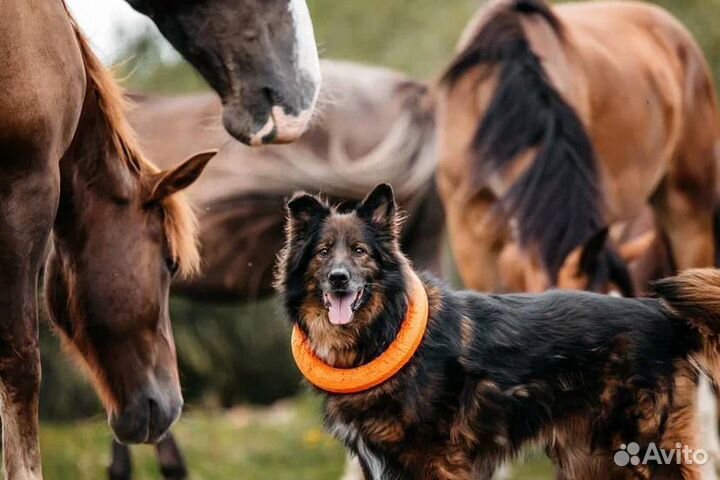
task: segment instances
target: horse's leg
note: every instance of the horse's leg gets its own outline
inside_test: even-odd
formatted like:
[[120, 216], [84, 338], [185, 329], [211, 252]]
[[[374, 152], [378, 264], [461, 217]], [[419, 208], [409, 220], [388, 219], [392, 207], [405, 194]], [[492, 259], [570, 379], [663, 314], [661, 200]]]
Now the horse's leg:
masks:
[[715, 262], [714, 222], [716, 201], [717, 157], [716, 147], [718, 130], [714, 99], [711, 94], [713, 89], [709, 78], [704, 78], [702, 82], [698, 81], [692, 90], [694, 98], [687, 103], [695, 107], [686, 112], [682, 131], [673, 156], [670, 161], [665, 179], [652, 200], [654, 212], [660, 229], [667, 235], [675, 265], [680, 270], [697, 267], [712, 267]]
[[171, 433], [168, 433], [161, 441], [156, 444], [156, 451], [162, 475], [165, 480], [185, 480], [188, 475], [186, 464], [180, 449]]
[[108, 476], [110, 480], [130, 480], [132, 477], [132, 461], [129, 447], [120, 443], [113, 439], [112, 444], [112, 458], [110, 467], [108, 469]]
[[38, 334], [37, 287], [39, 274], [56, 212], [59, 195], [59, 173], [45, 162], [29, 158], [17, 161], [18, 145], [8, 148], [0, 148], [0, 404], [0, 415], [2, 419], [2, 442], [6, 475], [8, 479], [38, 479], [42, 478], [38, 433], [38, 420], [40, 365]]
[[[668, 238], [676, 268], [680, 271], [690, 268], [710, 267], [714, 266], [714, 253], [715, 255], [713, 214], [714, 206], [714, 196], [712, 189], [691, 187], [686, 180], [673, 179], [668, 177], [663, 183], [653, 199], [653, 204], [660, 228]], [[712, 178], [712, 173], [706, 175]]]
[[492, 218], [492, 209], [496, 201], [490, 192], [480, 192], [469, 200], [460, 202], [452, 198], [446, 201], [445, 205], [449, 238], [457, 268], [465, 287], [479, 291], [488, 292], [494, 292], [502, 289], [501, 278], [499, 270], [498, 259], [505, 244], [504, 230], [498, 228], [497, 222]]

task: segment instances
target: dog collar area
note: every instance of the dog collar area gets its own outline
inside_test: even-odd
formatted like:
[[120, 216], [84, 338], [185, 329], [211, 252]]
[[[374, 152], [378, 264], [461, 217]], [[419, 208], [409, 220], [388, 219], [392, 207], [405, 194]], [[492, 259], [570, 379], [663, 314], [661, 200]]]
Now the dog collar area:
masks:
[[306, 336], [296, 324], [293, 329], [291, 344], [294, 359], [303, 376], [314, 386], [327, 392], [341, 394], [358, 393], [380, 385], [394, 376], [409, 362], [422, 342], [428, 324], [428, 298], [423, 283], [412, 270], [409, 276], [411, 287], [407, 313], [395, 340], [381, 355], [368, 363], [355, 368], [343, 369], [330, 366], [317, 356], [313, 351]]

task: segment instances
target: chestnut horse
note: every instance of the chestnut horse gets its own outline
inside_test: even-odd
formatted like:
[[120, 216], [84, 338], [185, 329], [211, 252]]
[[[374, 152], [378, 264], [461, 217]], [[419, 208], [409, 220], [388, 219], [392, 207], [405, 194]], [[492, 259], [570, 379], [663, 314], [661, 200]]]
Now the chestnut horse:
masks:
[[[80, 363], [86, 366], [106, 406], [111, 426], [121, 440], [134, 442], [156, 441], [178, 417], [182, 406], [173, 341], [168, 315], [168, 294], [172, 273], [191, 274], [198, 266], [195, 220], [188, 204], [178, 193], [197, 178], [212, 154], [197, 155], [176, 169], [160, 171], [142, 157], [123, 115], [121, 94], [91, 50], [61, 1], [5, 2], [0, 30], [0, 44], [4, 46], [2, 85], [4, 94], [0, 102], [0, 390], [4, 462], [7, 479], [38, 479], [42, 477], [38, 437], [38, 395], [40, 376], [37, 323], [37, 283], [43, 261], [47, 258], [45, 295], [51, 319]], [[52, 253], [47, 257], [47, 247], [52, 233]]]
[[223, 122], [227, 131], [239, 140], [247, 144], [284, 143], [296, 140], [307, 128], [317, 98], [320, 82], [320, 73], [312, 23], [305, 0], [127, 0], [130, 5], [153, 20], [161, 32], [170, 42], [203, 76], [221, 97], [224, 107]]
[[[713, 212], [715, 206], [717, 119], [713, 83], [701, 50], [682, 25], [660, 8], [637, 2], [596, 2], [550, 6], [541, 0], [496, 0], [481, 9], [462, 37], [458, 53], [443, 76], [437, 96], [440, 152], [438, 183], [447, 212], [450, 237], [463, 280], [471, 288], [491, 291], [498, 282], [497, 256], [510, 238], [517, 240], [528, 265], [536, 271], [534, 291], [557, 285], [559, 271], [569, 255], [581, 248], [608, 225], [637, 217], [646, 204], [651, 204], [661, 234], [667, 237], [677, 269], [714, 265]], [[612, 272], [619, 255], [607, 245], [598, 252], [598, 262], [606, 265], [597, 272]], [[591, 277], [591, 289], [604, 282]]]

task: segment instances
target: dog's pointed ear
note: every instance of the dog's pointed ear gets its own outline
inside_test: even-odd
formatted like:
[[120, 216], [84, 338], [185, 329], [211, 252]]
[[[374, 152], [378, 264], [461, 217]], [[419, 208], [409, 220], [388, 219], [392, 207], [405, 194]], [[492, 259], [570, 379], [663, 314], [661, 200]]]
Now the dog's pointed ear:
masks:
[[304, 192], [298, 192], [287, 202], [288, 222], [291, 234], [298, 234], [303, 232], [312, 224], [317, 221], [324, 219], [330, 212], [328, 205], [318, 197]]
[[394, 193], [392, 187], [386, 182], [375, 187], [359, 205], [356, 210], [359, 217], [364, 219], [377, 227], [384, 228], [390, 227], [394, 228], [398, 222], [396, 216], [397, 210]]

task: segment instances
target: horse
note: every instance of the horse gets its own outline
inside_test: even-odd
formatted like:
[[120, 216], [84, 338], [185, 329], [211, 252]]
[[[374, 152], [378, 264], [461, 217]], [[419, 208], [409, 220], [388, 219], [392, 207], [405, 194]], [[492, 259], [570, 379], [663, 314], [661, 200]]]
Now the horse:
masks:
[[[272, 294], [272, 266], [283, 243], [284, 203], [299, 185], [310, 191], [321, 191], [338, 200], [362, 200], [366, 190], [382, 179], [390, 179], [402, 195], [406, 218], [402, 243], [419, 267], [440, 274], [444, 218], [442, 207], [435, 188], [434, 119], [426, 85], [391, 70], [352, 63], [326, 60], [321, 63], [323, 82], [321, 94], [327, 104], [309, 130], [295, 144], [248, 148], [234, 141], [220, 126], [221, 106], [214, 95], [205, 93], [172, 97], [129, 94], [128, 98], [134, 106], [129, 113], [130, 125], [141, 134], [139, 141], [144, 152], [158, 165], [165, 165], [170, 157], [181, 158], [198, 149], [221, 149], [201, 177], [186, 193], [199, 211], [202, 275], [174, 281], [172, 293], [199, 300], [224, 301], [252, 301]], [[169, 434], [156, 448], [163, 478], [174, 480], [187, 478], [187, 469], [175, 439]], [[115, 441], [112, 447], [112, 461], [108, 472], [110, 480], [128, 480], [133, 476], [129, 448]]]
[[221, 97], [224, 106], [223, 123], [228, 132], [244, 143], [256, 146], [269, 143], [283, 143], [295, 141], [307, 129], [317, 98], [321, 80], [318, 56], [310, 14], [305, 0], [226, 0], [220, 1], [198, 0], [171, 1], [161, 0], [127, 0], [130, 5], [153, 20], [160, 31], [170, 42], [199, 72]]
[[[635, 218], [648, 203], [651, 207], [661, 235], [667, 238], [677, 269], [713, 266], [715, 250], [713, 238], [718, 128], [715, 90], [704, 55], [688, 31], [662, 8], [639, 2], [595, 2], [550, 6], [542, 0], [495, 0], [480, 9], [461, 37], [457, 53], [439, 80], [436, 93], [439, 149], [438, 186], [447, 213], [449, 234], [462, 278], [469, 288], [491, 290], [498, 282], [498, 254], [509, 240], [515, 240], [536, 273], [538, 291], [557, 284], [562, 264], [609, 225]], [[613, 271], [619, 255], [607, 244], [597, 253], [603, 271]]]
[[106, 407], [109, 422], [117, 437], [125, 441], [152, 442], [160, 438], [180, 414], [182, 404], [168, 310], [168, 295], [172, 274], [190, 275], [198, 268], [197, 229], [189, 204], [180, 192], [196, 179], [214, 153], [200, 153], [176, 168], [161, 171], [142, 156], [124, 116], [121, 91], [97, 59], [62, 1], [36, 2], [5, 2], [0, 31], [4, 65], [1, 82], [5, 94], [0, 101], [0, 387], [3, 453], [6, 479], [36, 480], [42, 478], [38, 432], [38, 397], [40, 377], [37, 290], [41, 268], [45, 262], [45, 299], [51, 320], [67, 348], [89, 374]]

